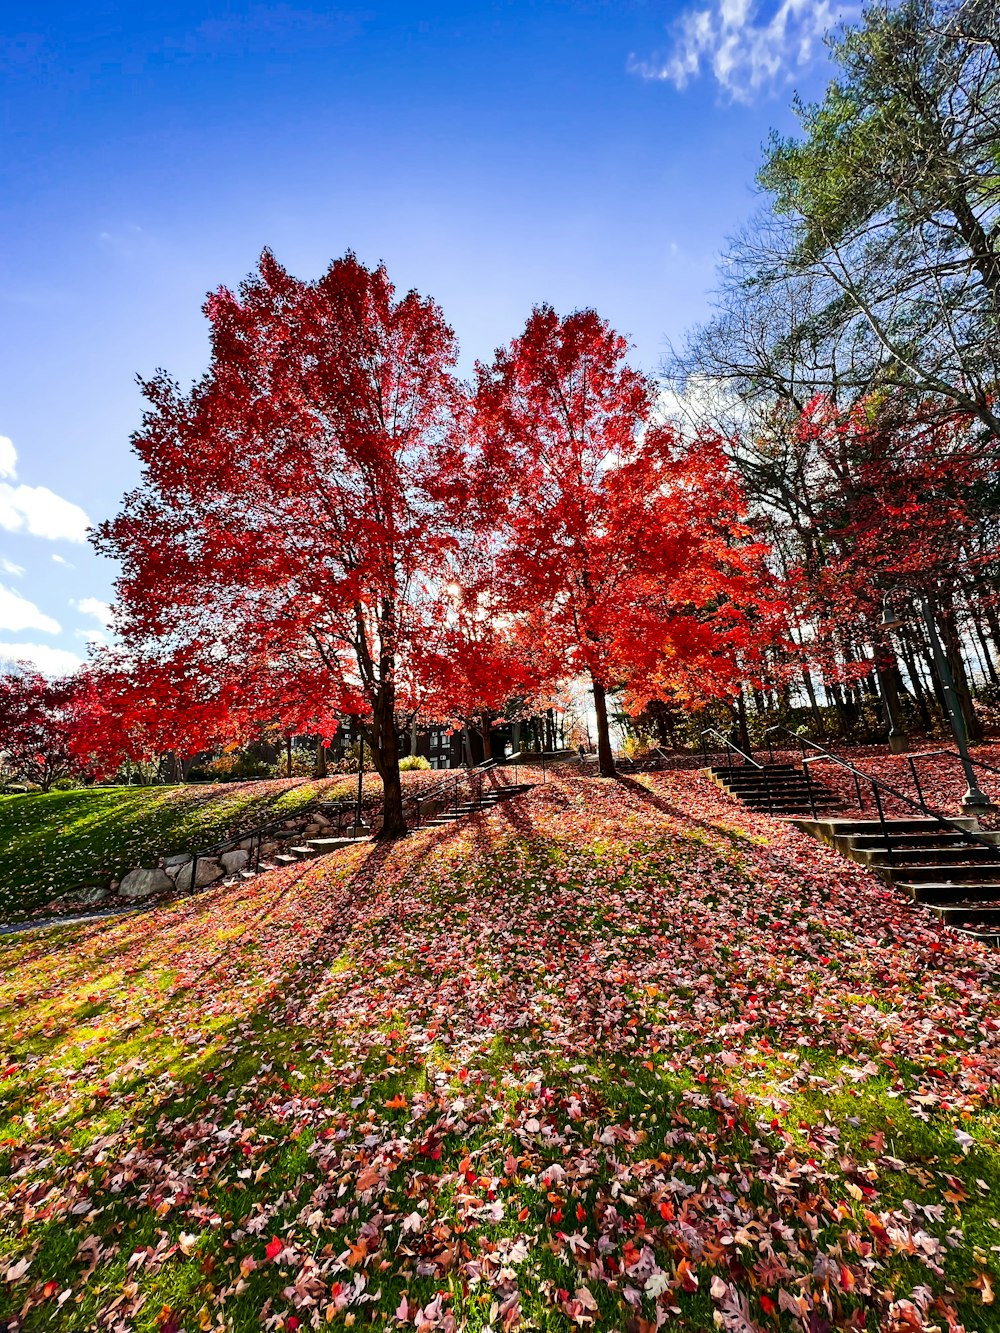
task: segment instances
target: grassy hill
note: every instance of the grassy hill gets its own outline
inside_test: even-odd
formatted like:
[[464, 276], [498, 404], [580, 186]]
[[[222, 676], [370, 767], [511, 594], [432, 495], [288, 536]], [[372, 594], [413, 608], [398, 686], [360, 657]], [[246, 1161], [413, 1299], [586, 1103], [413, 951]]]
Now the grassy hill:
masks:
[[[47, 901], [83, 884], [102, 883], [140, 865], [154, 865], [158, 856], [175, 854], [208, 845], [259, 823], [294, 813], [316, 799], [350, 798], [356, 793], [356, 778], [340, 777], [317, 781], [297, 779], [242, 783], [139, 788], [125, 787], [0, 796], [0, 921], [37, 909]], [[371, 773], [365, 777], [366, 793], [373, 796], [381, 790], [378, 778]], [[407, 782], [426, 781], [426, 773], [404, 774]]]
[[997, 1094], [1000, 966], [994, 953], [943, 931], [855, 865], [793, 831], [741, 809], [690, 772], [611, 784], [569, 773], [488, 814], [387, 847], [367, 845], [105, 926], [68, 927], [0, 946], [0, 1324], [13, 1332], [119, 1326], [140, 1331], [338, 1328], [617, 1330], [759, 1330], [995, 1328], [1000, 1182]]

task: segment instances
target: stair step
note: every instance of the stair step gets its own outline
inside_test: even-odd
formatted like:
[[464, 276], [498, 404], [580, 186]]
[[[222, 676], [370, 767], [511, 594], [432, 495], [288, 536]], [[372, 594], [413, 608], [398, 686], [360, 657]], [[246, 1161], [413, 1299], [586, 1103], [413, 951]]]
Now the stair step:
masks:
[[968, 863], [948, 865], [918, 864], [882, 864], [872, 867], [879, 875], [893, 883], [969, 883], [995, 882], [1000, 886], [1000, 862]]
[[965, 922], [1000, 923], [1000, 902], [989, 904], [973, 900], [941, 904], [927, 904], [928, 909], [944, 923]]
[[347, 837], [334, 837], [332, 838], [323, 838], [309, 839], [306, 844], [317, 855], [321, 855], [338, 850], [344, 847], [353, 845], [359, 841], [365, 840]]
[[256, 878], [257, 873], [256, 871], [244, 868], [239, 873], [239, 878], [242, 880], [248, 880]]
[[736, 765], [731, 769], [726, 766], [712, 766], [710, 770], [713, 776], [733, 776], [771, 774], [801, 774], [801, 769], [795, 764], [767, 764], [759, 768], [748, 765]]
[[[931, 851], [973, 845], [958, 832], [947, 832], [942, 834], [926, 833], [893, 833], [890, 838], [891, 846], [902, 851]], [[847, 839], [853, 849], [860, 851], [884, 851], [886, 847], [886, 840], [881, 833], [875, 834], [849, 835]]]
[[[827, 820], [822, 821], [825, 831], [837, 836], [848, 836], [870, 834], [885, 836], [882, 823], [876, 818], [866, 818], [862, 817]], [[937, 821], [929, 818], [886, 818], [885, 827], [892, 837], [898, 832], [903, 833], [939, 832], [942, 827]], [[966, 830], [976, 830], [977, 822], [969, 817], [956, 817], [949, 822]]]
[[[812, 813], [813, 806], [807, 801], [774, 800], [769, 806], [767, 802], [760, 802], [746, 803], [750, 809], [762, 813], [778, 813], [788, 815], [804, 816]], [[817, 797], [815, 801], [815, 807], [818, 813], [834, 807], [831, 802], [826, 802]]]
[[296, 856], [285, 853], [280, 853], [273, 856], [273, 861], [279, 866], [285, 866], [297, 864], [300, 859]]
[[991, 863], [1000, 867], [1000, 862], [994, 849], [959, 843], [954, 845], [929, 848], [925, 847], [914, 848], [910, 847], [886, 846], [857, 849], [859, 853], [871, 859], [872, 863], [881, 865], [910, 864], [950, 866], [967, 862], [976, 863]]
[[298, 860], [315, 858], [320, 853], [314, 847], [307, 845], [305, 846], [292, 846], [289, 850]]
[[830, 800], [840, 800], [839, 796], [826, 786], [815, 786], [811, 788], [804, 786], [780, 786], [780, 788], [768, 788], [754, 789], [750, 792], [731, 792], [732, 796], [739, 796], [741, 801], [798, 800], [803, 796], [807, 801], [811, 792], [817, 801], [821, 796], [826, 797]]
[[897, 882], [895, 886], [905, 893], [915, 902], [925, 905], [943, 904], [955, 902], [970, 901], [987, 902], [1000, 901], [1000, 878], [995, 882], [972, 882], [963, 880], [949, 881], [925, 881], [919, 882], [909, 881]]

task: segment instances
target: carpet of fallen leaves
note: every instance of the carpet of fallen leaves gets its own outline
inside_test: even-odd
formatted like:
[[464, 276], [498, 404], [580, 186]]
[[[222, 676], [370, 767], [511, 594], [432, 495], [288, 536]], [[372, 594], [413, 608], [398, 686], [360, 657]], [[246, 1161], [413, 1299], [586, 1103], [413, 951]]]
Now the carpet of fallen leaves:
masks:
[[231, 1330], [373, 1326], [420, 1330], [731, 1330], [988, 1330], [1000, 1327], [994, 1296], [1000, 1235], [997, 954], [940, 926], [853, 864], [787, 826], [747, 811], [690, 770], [608, 782], [566, 771], [489, 813], [385, 847], [366, 845], [114, 924], [64, 928], [1, 945], [0, 1022], [0, 1324], [4, 1329]]

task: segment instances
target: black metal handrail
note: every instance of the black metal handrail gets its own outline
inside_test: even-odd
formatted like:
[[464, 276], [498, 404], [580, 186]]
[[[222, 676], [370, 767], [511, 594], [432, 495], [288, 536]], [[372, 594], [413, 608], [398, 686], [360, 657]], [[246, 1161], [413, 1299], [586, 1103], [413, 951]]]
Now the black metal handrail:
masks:
[[[430, 790], [415, 796], [415, 827], [420, 827], [420, 809], [423, 804], [437, 799], [440, 794], [447, 790], [451, 790], [453, 808], [459, 805], [459, 787], [464, 783], [468, 784], [470, 795], [477, 803], [481, 810], [483, 806], [483, 774], [507, 765], [499, 760], [492, 757], [471, 768], [452, 770], [449, 778]], [[515, 786], [518, 780], [517, 763], [515, 759]]]
[[[342, 835], [345, 817], [356, 817], [357, 802], [351, 798], [337, 801], [317, 799], [292, 813], [241, 831], [191, 853], [191, 891], [197, 890], [196, 877], [198, 863], [240, 846], [249, 841], [247, 868], [258, 873], [263, 857], [263, 842], [268, 835], [284, 828], [288, 820], [313, 813], [337, 813], [336, 836]], [[499, 760], [492, 758], [473, 768], [453, 770], [448, 779], [429, 791], [413, 795], [415, 826], [419, 828], [421, 806], [427, 802], [436, 799], [441, 792], [449, 789], [453, 794], [453, 804], [457, 807], [459, 785], [467, 783], [481, 810], [483, 802], [483, 785], [482, 774], [503, 766]], [[365, 804], [376, 807], [378, 798], [373, 798]], [[515, 786], [518, 780], [517, 764], [515, 759]], [[404, 803], [411, 798], [404, 795]]]
[[[997, 856], [998, 846], [988, 838], [964, 827], [948, 817], [930, 809], [922, 799], [916, 801], [890, 784], [859, 768], [848, 760], [834, 754], [807, 737], [784, 726], [776, 726], [768, 730], [785, 733], [800, 745], [803, 769], [808, 779], [810, 765], [815, 762], [833, 762], [853, 774], [859, 809], [864, 812], [860, 783], [862, 779], [870, 786], [882, 833], [885, 839], [888, 861], [892, 863], [894, 854], [885, 817], [882, 796], [882, 792], [921, 812], [949, 831], [960, 835], [964, 840], [986, 847]], [[807, 745], [818, 753], [808, 758], [804, 752]], [[813, 805], [813, 818], [817, 814]]]
[[759, 770], [763, 770], [763, 765], [759, 763], [732, 743], [729, 739], [723, 736], [715, 728], [705, 728], [700, 732], [700, 736], [702, 752], [706, 765], [708, 764], [708, 752], [705, 742], [705, 736], [712, 735], [723, 743], [727, 756], [727, 768], [731, 772], [734, 766], [732, 758], [734, 753], [740, 755], [744, 762]]
[[[192, 892], [196, 887], [196, 874], [199, 861], [214, 857], [245, 842], [250, 843], [247, 867], [257, 873], [263, 859], [263, 842], [268, 835], [283, 830], [288, 820], [312, 814], [335, 814], [337, 818], [334, 836], [342, 836], [345, 819], [356, 815], [357, 804], [354, 799], [345, 798], [340, 800], [315, 799], [297, 810], [281, 817], [241, 831], [206, 847], [199, 848], [191, 853], [191, 882]], [[370, 807], [377, 806], [377, 797], [372, 797], [365, 804]]]
[[996, 775], [1000, 775], [1000, 767], [988, 763], [982, 760], [974, 758], [970, 755], [964, 757], [958, 749], [949, 747], [944, 747], [931, 751], [907, 754], [908, 764], [915, 788], [922, 800], [922, 790], [916, 768], [915, 760], [924, 759], [940, 756], [948, 756], [956, 759], [964, 766], [967, 762], [974, 769], [978, 769]]

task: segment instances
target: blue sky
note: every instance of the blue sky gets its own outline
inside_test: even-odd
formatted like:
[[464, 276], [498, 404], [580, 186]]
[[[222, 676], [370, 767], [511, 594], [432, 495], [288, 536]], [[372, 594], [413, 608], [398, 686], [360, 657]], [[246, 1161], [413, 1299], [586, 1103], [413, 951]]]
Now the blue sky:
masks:
[[790, 93], [816, 96], [830, 74], [819, 36], [835, 19], [827, 0], [694, 0], [503, 0], [416, 4], [159, 0], [100, 4], [5, 0], [0, 24], [0, 657], [27, 656], [46, 669], [70, 668], [100, 628], [116, 571], [83, 540], [87, 523], [109, 516], [138, 473], [127, 442], [142, 409], [134, 378], [162, 365], [186, 383], [206, 365], [207, 344], [200, 306], [208, 289], [237, 283], [266, 244], [299, 276], [316, 276], [331, 258], [352, 247], [367, 263], [383, 259], [399, 288], [415, 286], [440, 300], [461, 341], [465, 368], [517, 333], [534, 302], [549, 301], [562, 311], [592, 305], [632, 338], [636, 363], [654, 371], [667, 343], [708, 312], [716, 259], [727, 235], [754, 209], [753, 177], [770, 128], [791, 129]]

